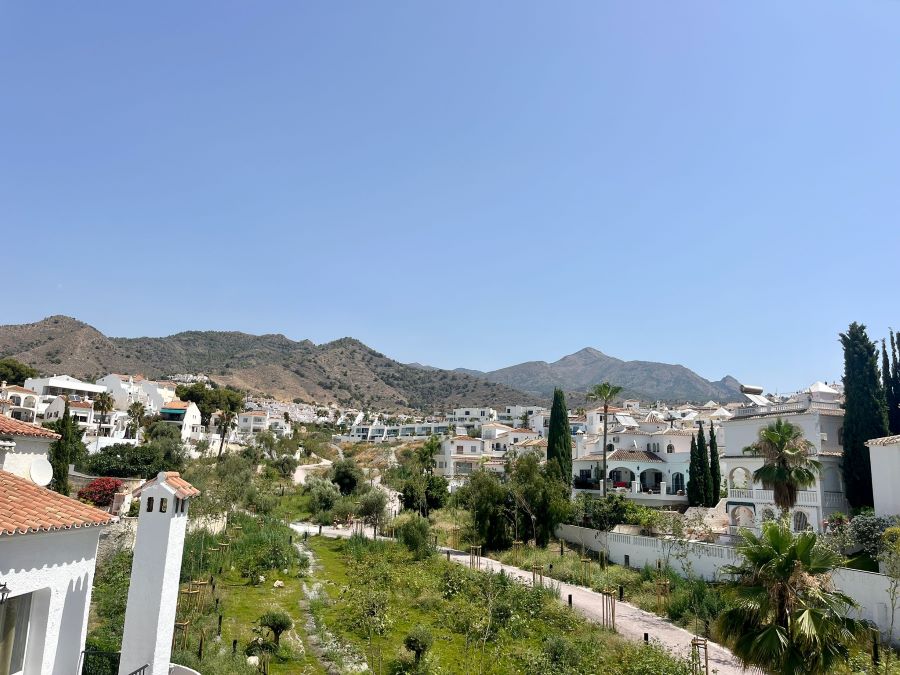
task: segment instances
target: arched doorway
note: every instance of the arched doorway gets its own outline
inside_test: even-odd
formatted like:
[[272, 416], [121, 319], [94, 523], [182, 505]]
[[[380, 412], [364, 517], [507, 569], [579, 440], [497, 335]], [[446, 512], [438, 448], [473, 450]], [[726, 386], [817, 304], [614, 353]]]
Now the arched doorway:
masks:
[[680, 472], [676, 472], [672, 474], [671, 480], [672, 484], [672, 488], [674, 492], [685, 491], [685, 483], [684, 474]]
[[640, 477], [641, 490], [659, 493], [660, 488], [660, 484], [663, 478], [663, 474], [660, 470], [650, 468], [641, 472]]
[[617, 467], [609, 471], [609, 478], [614, 487], [623, 487], [630, 488], [632, 483], [635, 479], [635, 475], [630, 469], [623, 467]]
[[753, 484], [752, 474], [747, 468], [738, 466], [731, 470], [729, 474], [729, 486], [733, 489], [751, 489]]

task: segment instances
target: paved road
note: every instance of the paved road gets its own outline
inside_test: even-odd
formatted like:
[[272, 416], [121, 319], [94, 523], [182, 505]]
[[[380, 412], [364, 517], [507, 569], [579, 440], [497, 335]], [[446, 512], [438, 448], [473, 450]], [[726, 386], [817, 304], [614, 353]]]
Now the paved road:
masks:
[[308, 475], [318, 469], [326, 468], [332, 465], [332, 461], [322, 458], [315, 457], [320, 461], [314, 464], [298, 465], [293, 476], [293, 480], [294, 484], [304, 484]]
[[[688, 658], [690, 653], [690, 644], [693, 634], [664, 620], [658, 616], [625, 602], [615, 602], [616, 632], [629, 639], [643, 641], [645, 633], [649, 633], [650, 639], [658, 642], [677, 655]], [[583, 587], [560, 582], [553, 580], [553, 584], [560, 588], [560, 597], [564, 602], [571, 593], [573, 607], [591, 621], [601, 622], [602, 598], [600, 594]], [[709, 662], [710, 672], [716, 671], [720, 675], [748, 675], [730, 651], [720, 645], [709, 642]], [[527, 585], [531, 584], [532, 574], [521, 569], [500, 563], [492, 559], [482, 557], [482, 568], [499, 572], [502, 568], [505, 573]], [[442, 552], [450, 551], [450, 559], [460, 564], [469, 565], [469, 554], [442, 547]], [[295, 523], [290, 526], [299, 533], [318, 534], [318, 526], [306, 523]], [[325, 527], [322, 531], [323, 535], [330, 537], [350, 537], [350, 530]]]

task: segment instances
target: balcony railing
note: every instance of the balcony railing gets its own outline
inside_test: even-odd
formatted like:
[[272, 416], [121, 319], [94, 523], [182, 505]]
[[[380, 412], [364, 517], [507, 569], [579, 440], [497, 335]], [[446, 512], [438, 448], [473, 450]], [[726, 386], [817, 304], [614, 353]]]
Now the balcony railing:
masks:
[[[774, 502], [774, 496], [773, 490], [762, 489], [730, 488], [727, 496], [731, 499], [747, 499], [764, 502]], [[797, 492], [797, 504], [802, 505], [819, 505], [819, 495], [817, 491], [807, 490], [802, 490]]]
[[800, 412], [808, 410], [841, 410], [841, 404], [836, 402], [806, 401], [800, 401], [798, 402], [784, 403], [765, 406], [755, 406], [743, 408], [739, 408], [734, 411], [734, 418], [795, 412]]

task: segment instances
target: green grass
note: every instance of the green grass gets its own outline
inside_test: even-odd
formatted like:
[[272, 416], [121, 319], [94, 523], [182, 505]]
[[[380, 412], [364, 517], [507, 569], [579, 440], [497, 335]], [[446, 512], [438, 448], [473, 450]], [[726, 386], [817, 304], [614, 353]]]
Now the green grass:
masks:
[[[320, 566], [314, 575], [321, 582], [325, 597], [310, 606], [317, 618], [338, 639], [368, 660], [371, 669], [386, 672], [411, 658], [402, 645], [405, 637], [415, 626], [425, 626], [435, 639], [428, 657], [428, 672], [452, 673], [481, 672], [496, 675], [543, 672], [590, 673], [609, 672], [637, 675], [649, 672], [678, 674], [687, 673], [686, 666], [657, 648], [632, 643], [593, 624], [567, 609], [548, 589], [529, 589], [504, 576], [472, 571], [437, 556], [418, 562], [402, 547], [392, 542], [339, 540], [311, 537], [308, 542]], [[366, 617], [374, 628], [370, 634]]]

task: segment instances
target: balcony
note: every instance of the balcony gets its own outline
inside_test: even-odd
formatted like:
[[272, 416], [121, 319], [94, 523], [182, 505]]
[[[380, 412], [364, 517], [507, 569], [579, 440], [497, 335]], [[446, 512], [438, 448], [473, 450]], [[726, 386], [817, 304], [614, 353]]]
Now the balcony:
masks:
[[836, 402], [804, 401], [776, 404], [765, 406], [756, 406], [744, 408], [739, 408], [734, 411], [734, 418], [748, 417], [798, 412], [803, 412], [809, 410], [842, 410], [841, 404]]
[[[762, 489], [730, 488], [728, 494], [728, 499], [752, 500], [762, 502], [774, 502], [774, 497], [773, 490]], [[797, 505], [819, 505], [819, 496], [817, 491], [807, 490], [802, 490], [797, 492]]]

